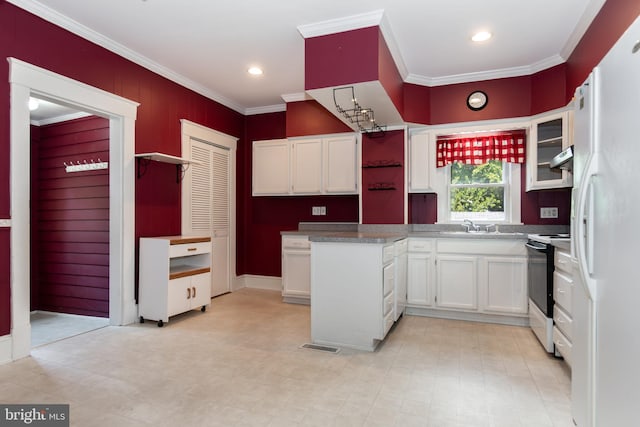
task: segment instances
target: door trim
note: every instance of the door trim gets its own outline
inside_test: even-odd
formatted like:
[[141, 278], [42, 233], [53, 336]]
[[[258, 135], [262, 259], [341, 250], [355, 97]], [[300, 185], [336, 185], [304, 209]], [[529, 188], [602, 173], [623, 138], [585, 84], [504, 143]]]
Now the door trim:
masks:
[[65, 105], [74, 107], [108, 119], [110, 123], [109, 164], [110, 203], [109, 307], [110, 325], [123, 325], [135, 322], [137, 310], [134, 297], [135, 222], [134, 185], [135, 170], [134, 165], [135, 125], [138, 103], [27, 63], [14, 58], [8, 58], [10, 71], [10, 146], [11, 260], [11, 361], [30, 355], [31, 346], [30, 313], [30, 274], [29, 270], [30, 248], [29, 194], [30, 176], [30, 114], [27, 101], [32, 94]]

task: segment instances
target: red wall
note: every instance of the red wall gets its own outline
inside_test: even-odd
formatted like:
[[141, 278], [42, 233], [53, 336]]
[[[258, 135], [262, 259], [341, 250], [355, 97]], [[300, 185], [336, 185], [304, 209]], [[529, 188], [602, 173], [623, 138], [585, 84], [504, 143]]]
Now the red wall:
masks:
[[640, 14], [640, 1], [634, 0], [607, 0], [580, 41], [567, 60], [567, 70], [566, 99], [570, 100], [574, 93], [575, 88], [583, 83], [594, 66], [596, 66], [629, 26]]
[[10, 330], [11, 321], [10, 300], [10, 228], [0, 228], [0, 336], [8, 334]]
[[403, 79], [398, 71], [390, 51], [381, 31], [379, 29], [378, 34], [378, 78], [385, 90], [388, 96], [402, 116], [404, 107], [404, 100]]
[[[404, 143], [405, 139], [404, 130], [389, 131], [382, 135], [372, 134], [375, 136], [362, 135], [362, 223], [367, 224], [404, 224], [404, 200], [405, 195], [404, 186]], [[370, 166], [378, 166], [382, 162], [388, 164], [400, 165], [396, 167], [366, 167]], [[379, 190], [381, 186], [389, 189]]]
[[329, 87], [378, 80], [378, 55], [379, 27], [375, 26], [366, 28], [309, 38], [305, 39], [305, 90]]
[[[431, 110], [430, 124], [439, 124], [529, 116], [531, 112], [531, 76], [510, 78], [432, 87], [430, 92]], [[484, 91], [488, 96], [488, 104], [483, 110], [473, 111], [468, 108], [466, 103], [468, 95], [475, 90]], [[555, 108], [565, 105], [561, 104]]]
[[[244, 229], [253, 219], [250, 191], [250, 140], [286, 137], [284, 112], [277, 131], [267, 122], [270, 118], [249, 117], [245, 119], [241, 114], [182, 87], [85, 40], [38, 18], [6, 2], [0, 1], [0, 57], [14, 57], [141, 103], [136, 124], [136, 152], [161, 151], [171, 154], [180, 154], [180, 117], [240, 138], [238, 152], [238, 274], [278, 270], [280, 265], [263, 266], [255, 253], [263, 235], [253, 236], [251, 228]], [[136, 237], [180, 232], [180, 198], [179, 185], [175, 184], [175, 167], [155, 163], [143, 178], [136, 180]], [[640, 1], [609, 0], [567, 62], [566, 69], [565, 100], [557, 106], [564, 105], [570, 99], [574, 88], [584, 80], [591, 69], [640, 12]], [[320, 49], [312, 64], [305, 65], [305, 88], [326, 86], [325, 81], [359, 82], [377, 79], [377, 52], [362, 52], [363, 43], [377, 49], [378, 28], [373, 26], [370, 32], [362, 32], [364, 40], [342, 40], [342, 52]], [[407, 121], [418, 123], [444, 123], [456, 121], [465, 116], [459, 109], [470, 89], [480, 88], [484, 81], [461, 88], [452, 88], [451, 114], [447, 113], [447, 91], [442, 88], [419, 88], [403, 85], [404, 111]], [[0, 218], [9, 218], [9, 99], [8, 66], [5, 61], [0, 71], [0, 102]], [[9, 230], [0, 229], [0, 337], [10, 332], [9, 277]], [[496, 86], [486, 86], [491, 101], [484, 114], [498, 114], [491, 105], [503, 95], [513, 98], [513, 111], [506, 106], [501, 107], [505, 118], [520, 115], [523, 101], [516, 96], [521, 94], [524, 83], [515, 78], [516, 82], [504, 82]], [[531, 77], [531, 93], [524, 96], [531, 112], [538, 112], [540, 102], [554, 104], [559, 101], [531, 97], [544, 84]], [[331, 59], [337, 56], [341, 61], [338, 68]], [[322, 42], [315, 39], [306, 39], [305, 46], [311, 43]], [[270, 243], [269, 250], [275, 250], [276, 244]], [[516, 90], [510, 95], [509, 86]], [[270, 239], [280, 238], [271, 233]]]
[[96, 117], [89, 117], [40, 127], [38, 140], [32, 140], [34, 158], [32, 162], [32, 248], [32, 309], [105, 317], [109, 317], [109, 169], [68, 173], [63, 168], [64, 163], [109, 161], [109, 123], [107, 119]]
[[437, 195], [434, 193], [410, 193], [408, 196], [408, 222], [411, 224], [434, 224], [437, 220]]
[[[66, 31], [6, 2], [0, 2], [0, 58], [15, 57], [19, 59], [140, 103], [136, 124], [136, 152], [158, 151], [176, 155], [181, 154], [180, 119], [183, 118], [240, 138], [244, 135], [245, 119], [243, 115], [164, 78], [109, 51]], [[157, 235], [180, 233], [180, 191], [175, 179], [175, 167], [154, 162], [144, 177], [136, 180], [136, 200], [135, 237]], [[3, 60], [0, 71], [0, 95], [0, 217], [9, 218], [9, 104], [8, 63]], [[4, 238], [0, 240], [0, 299], [0, 337], [10, 331], [9, 266], [9, 240]], [[9, 235], [8, 231], [2, 230], [3, 235]], [[245, 144], [241, 138], [239, 145]]]
[[[238, 172], [239, 209], [240, 215], [237, 224], [242, 224], [238, 229], [238, 242], [242, 244], [242, 249], [239, 253], [237, 270], [243, 274], [250, 274], [280, 277], [281, 273], [281, 246], [280, 231], [297, 230], [299, 222], [358, 222], [358, 199], [357, 195], [337, 196], [251, 197], [251, 141], [344, 132], [351, 132], [349, 128], [314, 101], [288, 103], [286, 113], [272, 113], [247, 117], [246, 138], [247, 144], [238, 150], [238, 157], [242, 159], [242, 172]], [[311, 216], [312, 206], [327, 206], [327, 216]]]
[[302, 102], [296, 102], [288, 103], [286, 109], [286, 137], [291, 137], [311, 135], [317, 135], [333, 133], [353, 132], [353, 130], [315, 101], [306, 101]]

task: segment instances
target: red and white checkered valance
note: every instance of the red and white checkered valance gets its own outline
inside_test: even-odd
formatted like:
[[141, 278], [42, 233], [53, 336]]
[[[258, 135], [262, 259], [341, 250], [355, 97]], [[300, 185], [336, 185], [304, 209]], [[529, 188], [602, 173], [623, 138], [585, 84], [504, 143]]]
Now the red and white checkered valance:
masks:
[[478, 135], [468, 135], [438, 136], [437, 141], [437, 155], [436, 159], [437, 167], [442, 167], [455, 162], [460, 162], [465, 164], [478, 165], [483, 164], [491, 160], [498, 160], [511, 163], [525, 163], [526, 130], [512, 131]]

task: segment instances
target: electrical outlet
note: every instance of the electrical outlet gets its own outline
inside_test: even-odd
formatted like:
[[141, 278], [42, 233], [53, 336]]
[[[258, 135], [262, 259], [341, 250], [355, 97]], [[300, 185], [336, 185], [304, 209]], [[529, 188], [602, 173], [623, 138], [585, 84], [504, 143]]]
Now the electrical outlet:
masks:
[[324, 206], [313, 206], [312, 209], [312, 215], [316, 216], [319, 215], [326, 215], [326, 207]]
[[540, 218], [558, 218], [558, 208], [556, 207], [542, 207], [544, 208], [540, 208]]

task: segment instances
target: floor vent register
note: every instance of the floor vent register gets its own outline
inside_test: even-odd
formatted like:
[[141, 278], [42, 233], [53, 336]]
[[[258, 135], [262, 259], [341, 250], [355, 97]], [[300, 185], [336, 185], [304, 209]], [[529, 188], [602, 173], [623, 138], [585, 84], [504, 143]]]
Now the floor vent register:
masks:
[[306, 343], [301, 346], [301, 348], [303, 348], [308, 349], [325, 352], [335, 354], [337, 353], [341, 350], [338, 348], [327, 346]]

